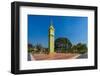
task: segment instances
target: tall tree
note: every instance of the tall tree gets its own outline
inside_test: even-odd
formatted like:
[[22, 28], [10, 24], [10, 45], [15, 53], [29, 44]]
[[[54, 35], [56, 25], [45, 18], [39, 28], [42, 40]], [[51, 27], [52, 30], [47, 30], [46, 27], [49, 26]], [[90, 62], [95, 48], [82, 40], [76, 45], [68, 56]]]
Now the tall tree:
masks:
[[71, 41], [67, 38], [61, 37], [62, 38], [57, 38], [55, 41], [55, 51], [58, 52], [63, 52], [61, 53], [66, 52], [72, 47], [72, 45]]

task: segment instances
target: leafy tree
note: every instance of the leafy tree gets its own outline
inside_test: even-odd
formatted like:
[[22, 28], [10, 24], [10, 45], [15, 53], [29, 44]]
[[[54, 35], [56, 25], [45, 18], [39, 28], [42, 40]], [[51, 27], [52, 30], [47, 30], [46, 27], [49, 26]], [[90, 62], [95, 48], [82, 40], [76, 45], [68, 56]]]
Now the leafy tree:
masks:
[[72, 50], [68, 52], [74, 53], [78, 53], [82, 54], [86, 53], [88, 49], [87, 48], [86, 44], [78, 43], [77, 45], [73, 45], [71, 49]]
[[77, 53], [77, 46], [75, 45], [73, 45], [70, 50], [67, 51], [70, 53]]
[[66, 38], [62, 38], [64, 37], [60, 38], [57, 38], [55, 41], [55, 51], [58, 52], [64, 53], [68, 51], [72, 46], [72, 44], [70, 40]]
[[82, 54], [87, 52], [87, 48], [86, 44], [79, 43], [78, 42], [77, 47], [78, 52]]

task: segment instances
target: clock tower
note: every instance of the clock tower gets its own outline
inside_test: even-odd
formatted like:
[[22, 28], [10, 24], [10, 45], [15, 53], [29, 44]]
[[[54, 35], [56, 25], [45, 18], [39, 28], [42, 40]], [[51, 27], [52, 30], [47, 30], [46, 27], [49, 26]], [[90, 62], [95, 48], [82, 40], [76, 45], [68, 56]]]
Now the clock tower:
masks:
[[52, 21], [51, 22], [49, 29], [49, 50], [50, 54], [53, 54], [54, 52], [54, 33], [55, 29], [54, 29]]

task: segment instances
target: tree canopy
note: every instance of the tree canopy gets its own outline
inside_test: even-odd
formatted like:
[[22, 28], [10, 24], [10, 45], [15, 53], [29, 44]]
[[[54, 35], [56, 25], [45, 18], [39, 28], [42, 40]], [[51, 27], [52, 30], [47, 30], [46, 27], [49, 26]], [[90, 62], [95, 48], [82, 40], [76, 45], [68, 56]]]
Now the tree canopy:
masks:
[[86, 44], [79, 43], [75, 45], [74, 44], [71, 50], [71, 52], [75, 53], [79, 53], [82, 54], [86, 53], [88, 49]]
[[67, 52], [67, 50], [69, 50], [72, 46], [72, 45], [71, 41], [67, 38], [61, 37], [62, 38], [57, 38], [55, 41], [55, 51], [58, 52]]

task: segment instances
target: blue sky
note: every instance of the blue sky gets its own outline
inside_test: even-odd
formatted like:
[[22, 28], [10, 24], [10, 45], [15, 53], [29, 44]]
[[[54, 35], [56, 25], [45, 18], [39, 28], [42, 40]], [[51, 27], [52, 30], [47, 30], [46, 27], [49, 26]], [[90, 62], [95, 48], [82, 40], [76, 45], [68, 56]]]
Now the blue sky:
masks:
[[88, 37], [87, 39], [88, 35], [87, 37], [88, 29], [88, 24], [87, 26], [88, 22], [88, 17], [84, 17], [72, 16], [55, 16], [39, 15], [28, 15], [28, 43], [30, 43], [34, 45], [38, 44], [42, 44], [42, 46], [47, 47], [48, 47], [48, 30], [51, 22], [51, 20], [55, 29], [55, 39], [61, 37], [65, 37], [69, 39], [72, 43], [72, 44], [76, 44], [80, 42], [88, 44], [87, 43], [87, 41]]

